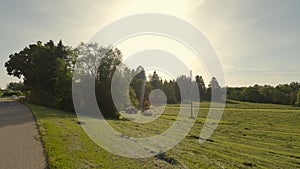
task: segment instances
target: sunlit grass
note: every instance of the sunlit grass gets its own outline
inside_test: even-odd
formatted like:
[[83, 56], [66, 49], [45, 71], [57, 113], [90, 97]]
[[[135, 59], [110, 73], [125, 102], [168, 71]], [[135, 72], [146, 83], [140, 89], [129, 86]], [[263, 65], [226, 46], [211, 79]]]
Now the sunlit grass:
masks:
[[[172, 149], [166, 153], [166, 156], [171, 157], [177, 160], [179, 164], [173, 165], [153, 157], [142, 159], [133, 159], [117, 156], [110, 153], [95, 144], [85, 133], [78, 123], [76, 115], [69, 113], [33, 105], [28, 105], [31, 109], [37, 118], [43, 141], [49, 161], [50, 168], [245, 168], [249, 167], [258, 168], [300, 168], [300, 109], [291, 106], [248, 103], [231, 101], [227, 105], [221, 121], [217, 129], [211, 138], [203, 144], [199, 144], [198, 140], [209, 106], [209, 102], [201, 102], [200, 110], [194, 126], [185, 139]], [[150, 123], [143, 124], [124, 120], [108, 120], [109, 124], [118, 131], [126, 135], [133, 137], [147, 137], [156, 135], [161, 133], [170, 127], [176, 119], [179, 110], [179, 106], [168, 105], [165, 112], [156, 120]]]

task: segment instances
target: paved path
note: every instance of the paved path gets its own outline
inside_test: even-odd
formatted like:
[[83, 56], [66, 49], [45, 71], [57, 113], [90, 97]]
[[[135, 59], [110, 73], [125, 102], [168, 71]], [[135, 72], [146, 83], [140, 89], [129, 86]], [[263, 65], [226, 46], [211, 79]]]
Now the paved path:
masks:
[[30, 110], [25, 106], [17, 102], [13, 101], [4, 100], [0, 100], [0, 169], [46, 169], [46, 162], [41, 142], [37, 140], [39, 137], [34, 118]]

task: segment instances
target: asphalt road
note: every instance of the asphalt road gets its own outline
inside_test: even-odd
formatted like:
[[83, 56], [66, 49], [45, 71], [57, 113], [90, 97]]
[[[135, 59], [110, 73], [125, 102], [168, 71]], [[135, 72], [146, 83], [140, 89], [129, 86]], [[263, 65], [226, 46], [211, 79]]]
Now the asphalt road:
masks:
[[25, 106], [15, 101], [4, 100], [0, 100], [0, 169], [42, 169], [46, 168], [46, 162], [42, 145], [39, 139], [38, 131], [36, 125], [34, 118], [30, 110]]

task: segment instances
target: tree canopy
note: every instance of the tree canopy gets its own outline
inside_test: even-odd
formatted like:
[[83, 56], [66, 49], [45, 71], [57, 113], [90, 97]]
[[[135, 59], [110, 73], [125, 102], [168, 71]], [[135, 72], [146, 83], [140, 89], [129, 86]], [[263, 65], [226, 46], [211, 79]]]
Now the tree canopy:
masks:
[[76, 57], [76, 52], [70, 47], [63, 45], [61, 40], [56, 46], [53, 41], [51, 40], [44, 44], [39, 41], [35, 44], [32, 44], [22, 50], [18, 53], [13, 54], [9, 56], [9, 60], [5, 64], [8, 74], [23, 79], [25, 87], [29, 89], [31, 93], [27, 96], [30, 101], [37, 104], [65, 109], [72, 110], [72, 106], [70, 106], [72, 101], [71, 94], [71, 87], [72, 71]]

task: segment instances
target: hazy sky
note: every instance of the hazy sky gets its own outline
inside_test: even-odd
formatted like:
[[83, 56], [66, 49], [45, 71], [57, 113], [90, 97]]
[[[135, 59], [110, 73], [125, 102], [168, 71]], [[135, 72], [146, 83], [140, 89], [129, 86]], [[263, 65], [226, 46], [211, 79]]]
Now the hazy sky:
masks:
[[0, 87], [5, 87], [5, 85], [11, 81], [18, 81], [18, 79], [7, 76], [4, 64], [8, 59], [9, 54], [19, 51], [29, 44], [34, 43], [39, 40], [45, 42], [51, 39], [57, 41], [61, 38], [66, 45], [76, 46], [81, 42], [86, 42], [103, 26], [117, 19], [122, 17], [140, 13], [162, 13], [176, 16], [189, 22], [198, 28], [209, 40], [215, 48], [219, 55], [224, 68], [227, 85], [232, 86], [247, 86], [255, 84], [270, 84], [287, 83], [293, 81], [300, 81], [300, 0], [194, 0], [179, 0], [175, 1], [171, 0], [152, 0], [147, 1], [139, 0], [115, 1], [93, 0], [89, 1], [59, 0], [44, 1], [38, 0], [29, 0], [25, 1], [17, 0], [0, 0], [0, 38]]

